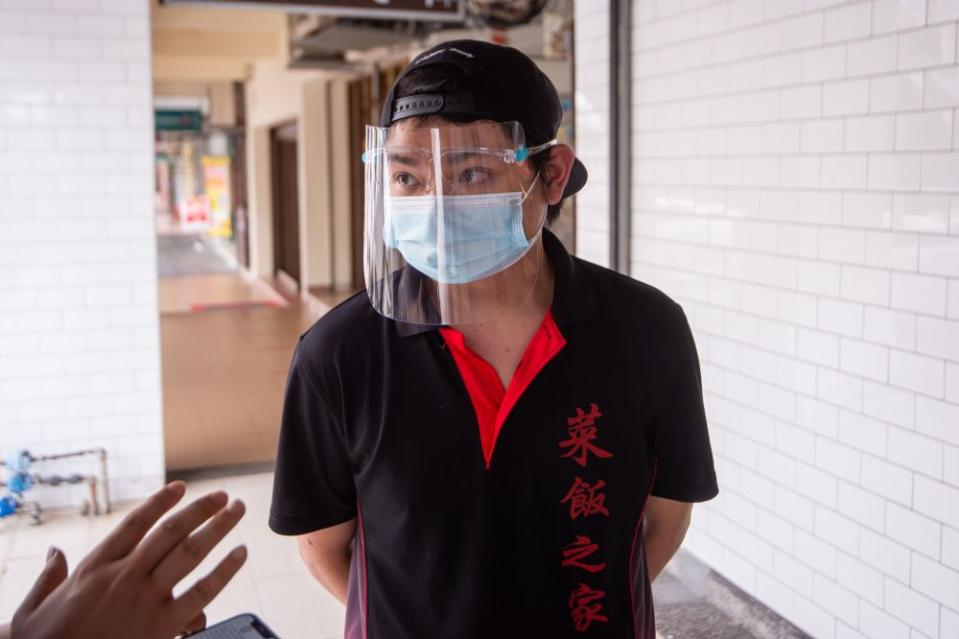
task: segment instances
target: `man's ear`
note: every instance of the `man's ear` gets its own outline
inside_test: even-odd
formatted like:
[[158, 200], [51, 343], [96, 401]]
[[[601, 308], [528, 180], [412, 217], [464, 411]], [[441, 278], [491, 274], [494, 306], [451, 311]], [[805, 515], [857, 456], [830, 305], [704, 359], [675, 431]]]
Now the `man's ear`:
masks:
[[541, 168], [541, 177], [544, 187], [546, 201], [550, 206], [559, 203], [562, 198], [563, 192], [570, 176], [575, 157], [573, 150], [570, 146], [563, 144], [558, 144], [548, 150], [549, 156]]

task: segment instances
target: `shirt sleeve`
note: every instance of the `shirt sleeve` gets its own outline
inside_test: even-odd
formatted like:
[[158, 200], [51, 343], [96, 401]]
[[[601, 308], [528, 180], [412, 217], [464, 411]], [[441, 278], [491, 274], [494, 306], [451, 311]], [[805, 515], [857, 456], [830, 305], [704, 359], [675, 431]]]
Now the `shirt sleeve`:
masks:
[[701, 375], [697, 351], [686, 315], [677, 304], [677, 317], [672, 320], [665, 350], [664, 379], [660, 395], [661, 401], [655, 420], [652, 446], [656, 461], [656, 469], [651, 495], [686, 502], [697, 502], [709, 500], [718, 494], [718, 489], [703, 402]]
[[354, 481], [344, 430], [326, 399], [311, 379], [303, 351], [302, 337], [294, 353], [286, 385], [269, 520], [270, 529], [282, 535], [299, 535], [347, 521], [356, 516], [356, 501]]

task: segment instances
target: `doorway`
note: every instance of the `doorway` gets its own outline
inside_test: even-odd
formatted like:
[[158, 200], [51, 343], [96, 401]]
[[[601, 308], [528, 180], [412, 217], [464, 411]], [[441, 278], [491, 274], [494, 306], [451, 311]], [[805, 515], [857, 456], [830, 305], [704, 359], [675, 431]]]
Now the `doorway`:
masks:
[[299, 233], [299, 216], [298, 203], [299, 199], [298, 176], [298, 124], [294, 122], [271, 129], [271, 137], [273, 225], [274, 273], [280, 279], [299, 291], [301, 284]]

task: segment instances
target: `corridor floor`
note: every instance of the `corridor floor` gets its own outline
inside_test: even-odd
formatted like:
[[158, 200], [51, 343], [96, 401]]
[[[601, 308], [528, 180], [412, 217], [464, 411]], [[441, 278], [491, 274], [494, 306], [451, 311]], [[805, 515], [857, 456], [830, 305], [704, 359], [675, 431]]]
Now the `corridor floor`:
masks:
[[167, 470], [178, 470], [267, 461], [275, 457], [284, 387], [291, 356], [299, 335], [313, 323], [318, 315], [302, 303], [294, 302], [286, 309], [264, 308], [228, 309], [186, 314], [161, 315], [164, 424]]
[[296, 298], [286, 299], [264, 282], [243, 276], [213, 241], [201, 235], [180, 234], [158, 236], [159, 293], [166, 470], [172, 471], [271, 461], [275, 456], [286, 375], [296, 340], [326, 308], [321, 304], [311, 305]]

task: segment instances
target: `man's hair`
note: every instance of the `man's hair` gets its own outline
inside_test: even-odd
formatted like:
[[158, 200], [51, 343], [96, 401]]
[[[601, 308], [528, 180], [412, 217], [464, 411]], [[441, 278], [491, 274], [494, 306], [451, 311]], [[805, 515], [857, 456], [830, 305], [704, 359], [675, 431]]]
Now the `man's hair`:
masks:
[[[421, 94], [436, 94], [469, 93], [472, 87], [468, 76], [455, 66], [447, 64], [434, 64], [412, 70], [400, 79], [395, 88], [394, 99]], [[433, 115], [413, 116], [420, 121], [436, 117], [455, 123], [467, 123], [479, 119], [472, 116], [450, 114], [448, 115]], [[541, 171], [547, 160], [551, 149], [546, 149], [528, 158], [536, 171]], [[551, 225], [559, 215], [565, 198], [556, 203], [547, 205], [546, 224]]]

